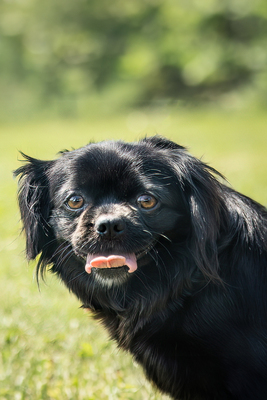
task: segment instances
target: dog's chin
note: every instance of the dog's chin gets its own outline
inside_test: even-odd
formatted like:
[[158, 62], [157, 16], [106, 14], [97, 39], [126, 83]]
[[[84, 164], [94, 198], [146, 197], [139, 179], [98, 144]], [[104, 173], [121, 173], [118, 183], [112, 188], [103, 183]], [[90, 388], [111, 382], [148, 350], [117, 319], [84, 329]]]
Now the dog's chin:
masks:
[[99, 284], [107, 286], [121, 285], [126, 283], [127, 282], [131, 275], [128, 271], [130, 269], [126, 266], [122, 266], [120, 267], [112, 268], [100, 269], [96, 268], [92, 268], [92, 276]]

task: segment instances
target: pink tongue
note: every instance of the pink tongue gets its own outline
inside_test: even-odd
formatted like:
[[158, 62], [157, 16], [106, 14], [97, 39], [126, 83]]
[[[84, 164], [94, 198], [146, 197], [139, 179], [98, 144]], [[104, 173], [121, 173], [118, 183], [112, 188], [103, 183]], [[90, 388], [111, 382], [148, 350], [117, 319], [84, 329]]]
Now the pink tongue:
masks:
[[130, 254], [128, 254], [123, 256], [121, 255], [111, 255], [107, 257], [99, 255], [95, 255], [89, 254], [87, 256], [86, 262], [85, 269], [88, 274], [90, 274], [92, 268], [99, 268], [103, 269], [108, 268], [115, 268], [123, 266], [128, 266], [129, 270], [129, 274], [130, 273], [134, 272], [137, 268], [137, 264], [136, 257], [134, 253]]

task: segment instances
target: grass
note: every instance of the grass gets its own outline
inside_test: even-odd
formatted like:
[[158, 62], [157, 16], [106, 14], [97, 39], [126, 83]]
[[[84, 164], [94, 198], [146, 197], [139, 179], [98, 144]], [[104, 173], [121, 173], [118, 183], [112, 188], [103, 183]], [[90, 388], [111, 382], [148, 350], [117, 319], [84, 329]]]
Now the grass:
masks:
[[114, 139], [134, 140], [146, 134], [160, 133], [190, 148], [191, 153], [202, 158], [226, 175], [232, 186], [262, 203], [267, 204], [267, 159], [266, 155], [267, 143], [267, 116], [262, 113], [213, 113], [205, 111], [185, 112], [159, 112], [141, 112], [118, 116], [104, 120], [78, 121], [66, 120], [7, 125], [0, 127], [1, 142], [0, 155], [0, 230], [1, 234], [0, 255], [1, 260], [0, 279], [0, 344], [2, 351], [0, 357], [0, 400], [22, 399], [47, 400], [81, 400], [102, 399], [153, 400], [166, 398], [154, 390], [146, 381], [140, 368], [134, 365], [130, 356], [117, 350], [115, 344], [109, 341], [103, 329], [79, 308], [79, 302], [52, 276], [48, 277], [47, 284], [42, 284], [39, 293], [34, 276], [34, 262], [29, 267], [24, 258], [24, 244], [23, 237], [19, 235], [20, 228], [19, 217], [16, 201], [16, 183], [12, 178], [11, 171], [19, 165], [18, 149], [38, 158], [51, 159], [61, 149], [81, 146], [91, 140]]

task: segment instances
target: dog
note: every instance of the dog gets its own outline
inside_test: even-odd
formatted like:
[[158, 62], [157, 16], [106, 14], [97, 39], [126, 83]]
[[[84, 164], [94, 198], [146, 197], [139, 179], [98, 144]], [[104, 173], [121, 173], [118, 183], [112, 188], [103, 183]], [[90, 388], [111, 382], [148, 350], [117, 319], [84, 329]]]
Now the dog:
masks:
[[143, 368], [147, 377], [163, 393], [180, 400], [267, 400], [267, 211], [263, 206], [230, 188], [216, 170], [190, 155], [185, 148], [159, 135], [131, 143], [120, 141], [107, 141], [89, 144], [76, 150], [62, 152], [60, 157], [51, 161], [43, 161], [24, 155], [25, 163], [14, 172], [19, 178], [19, 205], [26, 238], [26, 253], [29, 260], [38, 256], [37, 275], [42, 278], [47, 268], [57, 275], [78, 298], [85, 309], [90, 309], [95, 318], [100, 320], [121, 349], [128, 351]]

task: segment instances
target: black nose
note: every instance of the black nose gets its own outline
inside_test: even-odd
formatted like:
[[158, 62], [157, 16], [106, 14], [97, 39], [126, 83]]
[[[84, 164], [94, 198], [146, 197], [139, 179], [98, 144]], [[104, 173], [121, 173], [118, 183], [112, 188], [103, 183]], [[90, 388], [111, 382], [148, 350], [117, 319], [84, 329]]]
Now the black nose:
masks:
[[108, 237], [113, 238], [121, 234], [125, 231], [125, 223], [122, 219], [118, 218], [114, 218], [102, 217], [104, 218], [99, 218], [96, 223], [96, 230], [98, 234]]

